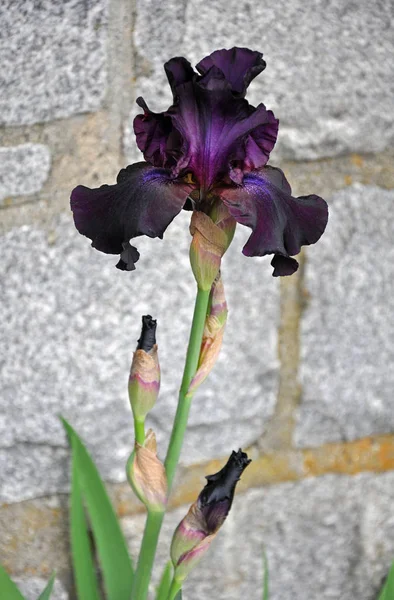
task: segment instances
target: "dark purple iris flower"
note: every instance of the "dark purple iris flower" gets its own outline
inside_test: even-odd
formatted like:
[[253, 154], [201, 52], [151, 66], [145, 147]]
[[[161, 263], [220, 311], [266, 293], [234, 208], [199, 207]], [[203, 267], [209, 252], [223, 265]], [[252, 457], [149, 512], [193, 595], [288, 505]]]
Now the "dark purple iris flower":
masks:
[[208, 213], [213, 203], [221, 200], [235, 220], [251, 228], [252, 232], [242, 252], [247, 256], [273, 255], [274, 276], [292, 274], [299, 266], [292, 256], [298, 254], [302, 246], [316, 243], [326, 227], [328, 211], [325, 201], [316, 195], [293, 198], [290, 186], [281, 170], [266, 165], [277, 138], [278, 120], [262, 103], [253, 108], [245, 98], [248, 85], [266, 66], [261, 53], [244, 48], [233, 48], [214, 52], [197, 64], [197, 74], [185, 58], [173, 58], [164, 65], [173, 94], [173, 104], [163, 113], [151, 112], [142, 97], [136, 101], [145, 112], [134, 119], [134, 129], [138, 146], [146, 160], [121, 169], [115, 185], [104, 185], [96, 189], [79, 186], [72, 191], [71, 205], [77, 230], [92, 240], [92, 246], [105, 253], [121, 254], [117, 267], [123, 270], [134, 270], [139, 252], [129, 243], [132, 238], [142, 235], [160, 238], [173, 219], [182, 209], [190, 207]]

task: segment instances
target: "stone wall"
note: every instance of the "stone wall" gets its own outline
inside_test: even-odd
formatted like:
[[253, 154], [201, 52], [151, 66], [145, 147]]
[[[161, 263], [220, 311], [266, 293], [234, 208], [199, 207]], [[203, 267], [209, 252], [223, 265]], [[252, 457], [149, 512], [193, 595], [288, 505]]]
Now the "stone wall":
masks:
[[76, 232], [69, 209], [69, 191], [78, 184], [112, 183], [122, 165], [139, 158], [132, 132], [135, 96], [144, 95], [153, 110], [164, 110], [171, 99], [161, 64], [173, 55], [186, 55], [193, 63], [220, 46], [246, 45], [264, 52], [268, 67], [251, 88], [251, 102], [263, 101], [281, 120], [279, 140], [270, 162], [283, 167], [297, 195], [317, 192], [330, 202], [330, 222], [321, 242], [302, 254], [300, 272], [279, 282], [271, 277], [268, 259], [248, 259], [240, 253], [248, 232], [240, 227], [224, 262], [223, 273], [230, 311], [222, 354], [213, 373], [195, 397], [180, 471], [159, 554], [162, 563], [175, 525], [203, 484], [205, 474], [215, 471], [233, 448], [248, 447], [254, 460], [246, 472], [232, 512], [211, 551], [185, 585], [185, 600], [261, 598], [263, 546], [270, 562], [271, 600], [304, 600], [308, 598], [374, 600], [394, 555], [394, 341], [394, 135], [393, 2], [328, 0], [251, 3], [243, 0], [189, 1], [127, 0], [4, 0], [0, 8], [0, 176], [2, 380], [0, 430], [0, 561], [32, 600], [53, 568], [58, 576], [55, 600], [74, 599], [67, 538], [68, 446], [57, 415], [63, 414], [84, 438], [108, 484], [134, 555], [144, 526], [141, 509], [124, 482], [124, 465], [134, 439], [125, 383], [143, 312], [158, 317], [163, 390], [149, 421], [157, 432], [162, 456], [169, 436], [192, 311], [194, 286], [188, 263], [188, 213], [178, 217], [162, 240], [139, 239], [141, 258], [134, 274], [116, 271], [113, 258], [91, 250], [88, 240]]

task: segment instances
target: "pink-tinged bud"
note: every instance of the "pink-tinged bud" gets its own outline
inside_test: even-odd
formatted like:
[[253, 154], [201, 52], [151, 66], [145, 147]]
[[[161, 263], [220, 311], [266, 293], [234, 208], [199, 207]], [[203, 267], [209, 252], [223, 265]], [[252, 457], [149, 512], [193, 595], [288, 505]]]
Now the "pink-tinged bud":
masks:
[[167, 499], [167, 481], [164, 466], [157, 457], [157, 447], [155, 435], [153, 431], [149, 429], [143, 445], [135, 443], [135, 449], [131, 459], [128, 464], [128, 478], [135, 493], [150, 511], [161, 512], [165, 510]]
[[228, 238], [226, 232], [222, 229], [205, 213], [194, 211], [192, 215], [190, 226], [190, 232], [193, 238], [190, 248], [190, 259], [192, 270], [199, 288], [203, 290], [209, 290], [219, 271], [222, 257], [228, 247]]
[[196, 501], [190, 508], [187, 514], [175, 530], [171, 546], [171, 558], [175, 569], [174, 576], [176, 580], [183, 581], [205, 553], [229, 513], [232, 503], [236, 485], [245, 468], [252, 461], [240, 449], [237, 453], [233, 451], [227, 463], [218, 473], [206, 477], [207, 483]]
[[207, 377], [215, 364], [220, 352], [228, 313], [227, 306], [222, 279], [219, 273], [212, 286], [211, 295], [210, 311], [205, 323], [199, 361], [198, 369], [189, 386], [188, 394], [193, 395], [197, 389]]
[[156, 403], [160, 387], [160, 368], [158, 358], [158, 349], [155, 336], [156, 330], [156, 322], [150, 315], [142, 316], [143, 325], [140, 338], [138, 342], [137, 350], [134, 354], [130, 372], [128, 389], [130, 402], [135, 419], [143, 421], [148, 413]]

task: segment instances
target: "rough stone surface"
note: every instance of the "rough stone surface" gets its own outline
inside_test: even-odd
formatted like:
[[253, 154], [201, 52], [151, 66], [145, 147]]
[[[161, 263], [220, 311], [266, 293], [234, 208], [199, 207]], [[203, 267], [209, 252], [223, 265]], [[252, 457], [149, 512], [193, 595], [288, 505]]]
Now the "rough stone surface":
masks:
[[8, 197], [33, 194], [40, 191], [48, 176], [51, 163], [51, 157], [49, 148], [41, 144], [26, 143], [15, 147], [0, 147], [0, 205], [8, 202]]
[[[390, 145], [394, 139], [394, 127], [392, 117], [392, 99], [394, 91], [394, 65], [388, 58], [394, 51], [394, 40], [390, 26], [394, 10], [392, 0], [372, 3], [362, 0], [358, 3], [335, 0], [306, 3], [301, 0], [251, 3], [247, 0], [222, 0], [208, 3], [203, 0], [161, 2], [138, 0], [135, 35], [137, 79], [136, 94], [144, 96], [152, 110], [166, 110], [171, 98], [162, 65], [173, 56], [184, 55], [194, 64], [207, 54], [220, 47], [245, 46], [262, 51], [267, 61], [267, 70], [252, 84], [250, 98], [252, 103], [262, 102], [272, 109], [281, 122], [278, 147], [273, 156], [313, 159], [324, 156], [332, 156], [349, 151], [376, 152]], [[129, 128], [126, 137], [130, 147], [130, 158], [136, 157]]]
[[[142, 256], [135, 272], [128, 274], [115, 269], [116, 258], [97, 252], [74, 228], [70, 214], [63, 215], [49, 233], [34, 227], [21, 227], [1, 237], [2, 329], [7, 352], [2, 358], [2, 393], [0, 403], [1, 488], [3, 501], [14, 501], [67, 489], [66, 465], [67, 445], [58, 416], [62, 414], [74, 425], [92, 451], [104, 476], [113, 480], [124, 480], [124, 466], [133, 442], [132, 420], [127, 398], [127, 377], [132, 354], [139, 336], [141, 315], [149, 313], [158, 318], [158, 339], [162, 372], [161, 395], [149, 421], [158, 434], [160, 454], [164, 454], [175, 410], [194, 301], [194, 285], [188, 259], [190, 213], [184, 212], [171, 226], [162, 241], [141, 238], [137, 244]], [[197, 393], [190, 415], [190, 425], [183, 454], [183, 463], [195, 462], [206, 458], [226, 455], [234, 448], [251, 443], [259, 437], [273, 412], [277, 388], [278, 363], [277, 359], [278, 281], [272, 278], [269, 260], [244, 258], [240, 250], [250, 232], [239, 226], [234, 242], [224, 260], [223, 273], [230, 311], [222, 354], [210, 378]]]
[[95, 110], [100, 106], [106, 90], [107, 0], [68, 0], [64, 2], [52, 2], [48, 0], [41, 2], [16, 2], [12, 0], [5, 0], [0, 6], [0, 20], [2, 24], [0, 34], [0, 124], [13, 125], [29, 124], [72, 115], [78, 113]]
[[69, 541], [68, 500], [65, 496], [57, 497], [53, 496], [19, 503], [2, 505], [0, 513], [0, 562], [14, 578], [19, 577], [25, 580], [36, 577], [48, 579], [52, 571], [56, 572], [57, 580], [62, 581], [65, 587], [69, 587], [71, 562], [69, 554]]
[[[235, 600], [261, 597], [263, 572], [262, 553], [265, 547], [269, 564], [270, 600], [304, 600], [310, 598], [353, 600], [375, 600], [394, 555], [392, 500], [394, 473], [380, 475], [361, 475], [353, 477], [327, 476], [318, 479], [253, 490], [236, 497], [230, 514], [209, 551], [184, 585], [184, 595], [187, 600], [198, 600], [211, 597], [217, 600]], [[168, 559], [168, 548], [174, 529], [186, 511], [185, 507], [167, 515], [159, 550], [155, 581], [159, 578], [160, 568]], [[134, 555], [138, 550], [138, 546], [143, 530], [143, 517], [125, 518], [123, 524]]]
[[[47, 581], [41, 578], [38, 578], [15, 578], [14, 580], [26, 600], [37, 600], [40, 594], [45, 588]], [[55, 582], [51, 596], [50, 595], [51, 600], [68, 600], [69, 596], [62, 585], [59, 581], [55, 581]]]
[[394, 310], [394, 192], [356, 185], [334, 196], [330, 205], [330, 218], [326, 233], [312, 251], [307, 251], [306, 284], [308, 301], [302, 324], [302, 363], [301, 376], [303, 388], [302, 401], [296, 431], [296, 443], [301, 446], [314, 446], [325, 442], [356, 439], [370, 434], [390, 432], [394, 427], [394, 414], [392, 408], [394, 373], [390, 366], [394, 361], [394, 323], [392, 317]]

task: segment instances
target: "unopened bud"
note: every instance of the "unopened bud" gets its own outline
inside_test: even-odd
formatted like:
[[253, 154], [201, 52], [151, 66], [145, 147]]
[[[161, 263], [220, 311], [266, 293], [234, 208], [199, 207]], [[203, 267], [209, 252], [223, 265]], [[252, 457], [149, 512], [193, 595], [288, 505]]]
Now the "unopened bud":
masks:
[[140, 338], [138, 342], [137, 350], [134, 354], [129, 379], [129, 398], [135, 419], [140, 420], [144, 420], [148, 412], [152, 409], [156, 402], [158, 396], [160, 385], [160, 370], [158, 358], [158, 350], [155, 336], [157, 323], [150, 315], [142, 316], [143, 325]]
[[153, 431], [149, 429], [143, 445], [135, 443], [135, 449], [131, 458], [128, 464], [128, 478], [133, 489], [138, 498], [142, 501], [149, 510], [159, 512], [164, 511], [167, 501], [167, 481], [164, 467], [157, 455], [157, 447], [155, 435]]
[[190, 508], [187, 514], [175, 530], [171, 546], [171, 557], [175, 570], [174, 577], [179, 581], [183, 581], [205, 553], [229, 513], [232, 503], [236, 485], [244, 470], [251, 461], [244, 452], [240, 449], [237, 453], [233, 451], [227, 463], [218, 473], [206, 477], [207, 483], [196, 501]]
[[205, 323], [200, 353], [198, 369], [189, 386], [188, 394], [193, 395], [197, 389], [207, 377], [215, 364], [220, 352], [228, 313], [227, 306], [222, 279], [219, 273], [212, 286], [211, 295], [210, 311]]
[[222, 226], [217, 225], [211, 217], [202, 212], [195, 211], [192, 216], [190, 226], [190, 232], [193, 237], [190, 249], [190, 260], [194, 276], [200, 289], [205, 290], [209, 290], [219, 271], [222, 257], [230, 244], [234, 231], [230, 234], [227, 227], [229, 220], [220, 215]]

